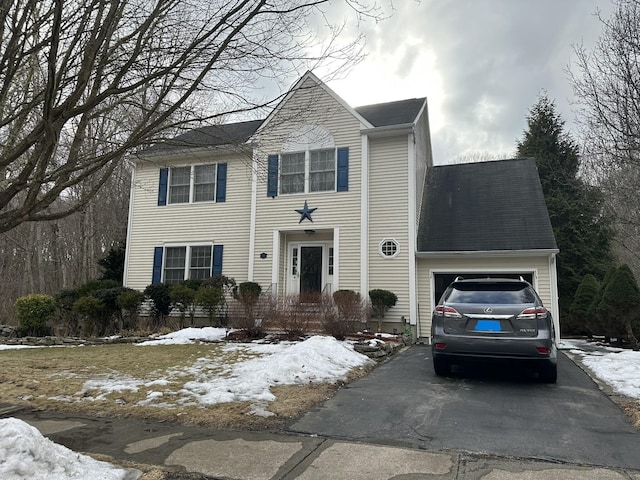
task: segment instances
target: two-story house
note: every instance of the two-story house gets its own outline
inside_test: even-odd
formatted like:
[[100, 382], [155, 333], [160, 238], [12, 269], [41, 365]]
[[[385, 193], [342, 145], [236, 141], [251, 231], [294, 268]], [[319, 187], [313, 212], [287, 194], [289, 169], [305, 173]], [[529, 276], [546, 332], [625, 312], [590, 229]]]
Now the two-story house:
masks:
[[252, 280], [274, 295], [303, 295], [349, 289], [366, 295], [373, 288], [394, 291], [399, 301], [385, 316], [386, 329], [400, 328], [403, 321], [412, 326], [418, 339], [428, 337], [432, 307], [448, 283], [457, 275], [522, 275], [536, 287], [544, 301], [558, 319], [555, 259], [556, 247], [534, 161], [525, 159], [433, 167], [426, 98], [352, 108], [314, 75], [307, 72], [266, 119], [199, 128], [147, 149], [136, 159], [131, 199], [124, 284], [140, 291], [153, 282], [171, 283], [223, 273], [239, 282]]

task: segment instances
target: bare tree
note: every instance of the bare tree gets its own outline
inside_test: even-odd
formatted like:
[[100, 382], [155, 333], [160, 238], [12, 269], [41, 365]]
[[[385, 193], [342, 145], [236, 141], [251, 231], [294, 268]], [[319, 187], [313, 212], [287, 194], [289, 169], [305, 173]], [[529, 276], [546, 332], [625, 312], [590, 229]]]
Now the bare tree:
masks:
[[597, 13], [602, 26], [602, 34], [591, 51], [580, 45], [575, 48], [577, 59], [577, 70], [570, 73], [576, 99], [578, 120], [582, 126], [585, 148], [583, 156], [587, 170], [584, 175], [605, 190], [608, 214], [612, 216], [617, 229], [616, 248], [618, 255], [632, 266], [636, 274], [640, 274], [640, 172], [640, 0], [614, 0], [614, 13], [608, 19]]
[[[169, 129], [193, 126], [194, 122], [211, 121], [232, 114], [247, 114], [273, 105], [283, 88], [270, 95], [261, 91], [267, 79], [289, 81], [291, 72], [300, 72], [327, 58], [336, 70], [353, 62], [359, 56], [359, 40], [342, 46], [338, 40], [341, 28], [326, 24], [326, 31], [310, 33], [306, 19], [315, 13], [320, 14], [329, 0], [151, 0], [14, 0], [0, 3], [0, 232], [6, 232], [26, 221], [59, 219], [81, 209], [92, 198], [128, 154], [159, 139]], [[74, 202], [58, 203], [73, 186], [84, 185]], [[356, 15], [372, 14], [356, 0], [344, 0]]]
[[640, 0], [615, 0], [616, 9], [610, 18], [604, 18], [598, 13], [603, 29], [601, 36], [592, 50], [588, 50], [581, 45], [575, 48], [578, 72], [570, 72], [578, 107], [579, 120], [584, 129], [589, 153], [598, 156], [598, 162], [609, 168], [630, 164], [640, 166], [640, 7]]

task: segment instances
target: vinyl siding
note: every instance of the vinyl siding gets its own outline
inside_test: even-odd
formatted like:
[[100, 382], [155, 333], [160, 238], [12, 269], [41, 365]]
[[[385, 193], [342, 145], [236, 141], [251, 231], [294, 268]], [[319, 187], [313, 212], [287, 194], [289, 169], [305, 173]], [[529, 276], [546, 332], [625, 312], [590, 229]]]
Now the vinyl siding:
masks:
[[548, 256], [508, 256], [503, 257], [471, 256], [464, 255], [458, 257], [436, 258], [418, 258], [418, 296], [420, 316], [419, 337], [429, 337], [431, 324], [431, 313], [438, 299], [431, 298], [434, 296], [431, 280], [433, 273], [496, 272], [502, 271], [511, 273], [528, 272], [535, 272], [534, 285], [541, 299], [547, 308], [552, 309], [551, 281]]
[[[371, 139], [369, 148], [370, 174], [369, 219], [369, 289], [380, 289], [389, 290], [397, 295], [398, 301], [385, 317], [385, 322], [399, 322], [402, 316], [409, 318], [409, 256], [408, 227], [408, 135], [400, 135], [395, 137], [375, 138]], [[395, 239], [399, 245], [399, 254], [394, 258], [383, 258], [379, 252], [379, 244], [384, 239]]]
[[[246, 159], [239, 155], [222, 155], [203, 158], [185, 156], [162, 160], [162, 164], [148, 161], [138, 162], [136, 166], [131, 228], [127, 248], [128, 270], [125, 282], [128, 287], [141, 290], [152, 282], [153, 248], [168, 243], [181, 244], [213, 243], [224, 245], [223, 274], [235, 278], [236, 282], [246, 281], [248, 266], [251, 184], [251, 170]], [[157, 206], [160, 168], [211, 162], [228, 164], [227, 173], [226, 201], [218, 203], [180, 204]]]
[[[339, 287], [359, 291], [360, 279], [360, 176], [361, 154], [360, 123], [356, 117], [332, 96], [321, 88], [313, 88], [314, 83], [310, 82], [288, 99], [283, 107], [270, 118], [260, 138], [260, 146], [255, 155], [255, 167], [258, 174], [256, 216], [254, 281], [264, 286], [272, 281], [272, 258], [268, 261], [259, 259], [260, 252], [268, 252], [270, 257], [273, 250], [273, 231], [281, 231], [280, 235], [278, 291], [284, 293], [287, 248], [286, 244], [294, 232], [301, 232], [305, 229], [313, 229], [317, 233], [312, 236], [302, 236], [303, 241], [316, 242], [323, 238], [330, 238], [334, 229], [340, 228], [340, 270]], [[334, 147], [349, 147], [349, 190], [345, 192], [320, 192], [280, 195], [273, 198], [267, 196], [267, 155], [282, 153], [284, 143], [303, 125], [319, 125], [327, 129], [334, 141]], [[306, 200], [309, 208], [317, 208], [311, 215], [314, 223], [305, 220], [300, 224], [300, 215], [295, 210], [303, 208]]]

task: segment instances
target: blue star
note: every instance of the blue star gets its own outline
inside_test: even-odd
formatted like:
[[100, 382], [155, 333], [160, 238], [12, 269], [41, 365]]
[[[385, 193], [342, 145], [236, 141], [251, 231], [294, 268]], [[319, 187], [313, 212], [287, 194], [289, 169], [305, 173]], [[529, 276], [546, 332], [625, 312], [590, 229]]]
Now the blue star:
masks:
[[300, 224], [303, 220], [307, 219], [311, 222], [313, 223], [313, 218], [312, 220], [311, 214], [318, 208], [309, 208], [306, 199], [304, 205], [303, 209], [296, 209], [295, 211], [301, 215], [299, 222]]

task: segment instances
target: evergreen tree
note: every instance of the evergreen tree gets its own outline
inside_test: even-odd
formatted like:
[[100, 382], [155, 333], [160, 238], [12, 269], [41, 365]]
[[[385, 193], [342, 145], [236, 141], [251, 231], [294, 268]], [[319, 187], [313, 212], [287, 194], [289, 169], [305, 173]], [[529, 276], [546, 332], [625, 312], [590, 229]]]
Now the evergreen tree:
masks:
[[601, 278], [612, 260], [611, 247], [612, 232], [608, 220], [603, 214], [603, 195], [598, 189], [585, 183], [579, 176], [580, 158], [578, 146], [564, 130], [564, 122], [556, 112], [555, 104], [544, 95], [541, 95], [527, 117], [528, 128], [517, 145], [517, 152], [520, 157], [533, 157], [536, 162], [552, 226], [560, 253], [558, 257], [558, 287], [561, 318], [567, 315], [575, 293], [584, 275], [590, 273]]
[[588, 325], [592, 323], [590, 308], [600, 289], [600, 285], [595, 276], [591, 274], [587, 274], [583, 278], [577, 289], [570, 307], [568, 316], [562, 324], [563, 333], [569, 333], [581, 335], [588, 335], [590, 332]]
[[606, 327], [609, 336], [617, 338], [619, 343], [625, 337], [634, 350], [638, 350], [638, 342], [633, 331], [633, 323], [640, 312], [640, 291], [634, 275], [628, 265], [622, 265], [615, 272], [603, 293], [602, 304], [601, 309], [607, 309], [608, 313], [608, 321]]
[[588, 327], [592, 335], [605, 335], [605, 342], [609, 342], [609, 338], [607, 331], [608, 316], [609, 312], [603, 300], [604, 292], [614, 275], [617, 269], [615, 265], [610, 266], [601, 283], [597, 294], [593, 299], [588, 311]]

